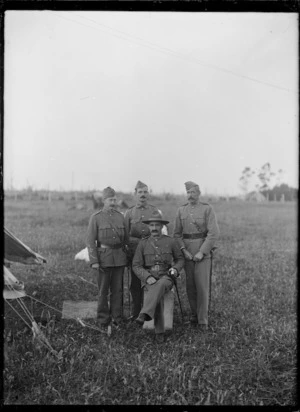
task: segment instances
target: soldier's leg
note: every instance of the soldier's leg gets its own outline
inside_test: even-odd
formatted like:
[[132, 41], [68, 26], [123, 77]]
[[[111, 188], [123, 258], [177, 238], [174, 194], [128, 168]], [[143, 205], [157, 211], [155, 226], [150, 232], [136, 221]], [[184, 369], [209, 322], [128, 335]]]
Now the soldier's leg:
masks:
[[204, 259], [200, 262], [196, 263], [195, 268], [195, 281], [197, 293], [197, 311], [198, 323], [208, 325], [208, 316], [209, 294], [209, 279], [211, 259]]
[[113, 318], [116, 322], [120, 322], [122, 319], [122, 314], [123, 292], [123, 282], [124, 266], [117, 267], [111, 268], [111, 274], [110, 289], [111, 287], [110, 304], [111, 314]]
[[163, 296], [157, 304], [156, 309], [154, 316], [154, 322], [155, 332], [156, 334], [163, 333], [165, 332], [164, 315], [164, 298]]
[[191, 317], [197, 320], [197, 293], [195, 281], [195, 262], [190, 261], [186, 261], [185, 263], [186, 281], [186, 289], [189, 303], [191, 310]]
[[142, 305], [143, 293], [141, 286], [141, 282], [139, 278], [135, 275], [131, 266], [131, 278], [130, 291], [132, 299], [132, 314], [131, 314], [134, 318], [138, 317], [139, 314], [141, 310]]
[[172, 289], [173, 283], [170, 279], [166, 278], [160, 278], [155, 284], [151, 285], [145, 285], [146, 291], [144, 297], [144, 301], [143, 306], [140, 313], [145, 313], [153, 319], [158, 304], [162, 298], [165, 293]]
[[110, 282], [110, 268], [104, 268], [97, 272], [98, 294], [97, 315], [97, 319], [99, 323], [105, 325], [110, 322], [110, 317], [108, 305], [108, 297]]

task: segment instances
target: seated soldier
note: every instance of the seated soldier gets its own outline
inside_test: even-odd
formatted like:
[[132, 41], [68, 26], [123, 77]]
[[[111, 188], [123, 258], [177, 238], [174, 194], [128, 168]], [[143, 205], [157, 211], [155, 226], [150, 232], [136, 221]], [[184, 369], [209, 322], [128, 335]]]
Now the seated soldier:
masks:
[[[138, 278], [142, 281], [142, 286], [146, 291], [142, 308], [136, 322], [141, 325], [146, 321], [154, 319], [154, 323], [156, 336], [156, 340], [161, 343], [164, 341], [164, 334], [165, 330], [163, 313], [164, 307], [164, 294], [171, 290], [173, 286], [172, 276], [178, 277], [180, 271], [184, 264], [184, 258], [176, 240], [166, 235], [162, 235], [162, 227], [170, 222], [162, 219], [161, 214], [157, 211], [153, 211], [151, 218], [142, 222], [149, 225], [150, 235], [146, 238], [141, 240], [137, 247], [133, 260], [133, 269]], [[174, 265], [171, 264], [174, 260]]]

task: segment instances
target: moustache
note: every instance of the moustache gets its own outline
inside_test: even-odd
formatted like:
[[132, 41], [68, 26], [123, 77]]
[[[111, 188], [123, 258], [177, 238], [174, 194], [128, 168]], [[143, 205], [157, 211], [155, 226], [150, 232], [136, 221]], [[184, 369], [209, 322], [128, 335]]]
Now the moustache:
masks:
[[158, 233], [158, 231], [156, 230], [152, 230], [151, 233]]

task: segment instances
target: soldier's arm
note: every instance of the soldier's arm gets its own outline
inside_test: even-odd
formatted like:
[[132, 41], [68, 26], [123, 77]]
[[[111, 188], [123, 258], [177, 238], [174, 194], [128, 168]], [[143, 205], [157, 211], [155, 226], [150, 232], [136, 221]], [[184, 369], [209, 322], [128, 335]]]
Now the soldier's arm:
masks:
[[92, 265], [95, 263], [99, 263], [97, 249], [96, 241], [97, 239], [97, 230], [98, 232], [96, 218], [93, 214], [90, 218], [88, 227], [87, 232], [86, 241], [86, 245], [88, 249], [89, 257], [90, 261], [90, 265]]
[[185, 260], [182, 252], [178, 244], [175, 239], [174, 240], [172, 243], [172, 250], [174, 262], [173, 268], [177, 269], [178, 273], [179, 273], [182, 268], [183, 268]]
[[178, 244], [180, 248], [184, 248], [185, 246], [183, 241], [182, 236], [183, 229], [180, 217], [180, 209], [178, 209], [176, 215], [174, 228], [173, 233], [173, 237], [177, 239]]
[[131, 210], [127, 209], [124, 215], [125, 224], [125, 228], [128, 234], [129, 234], [130, 230], [130, 211]]
[[220, 233], [215, 213], [212, 207], [210, 205], [206, 216], [207, 228], [208, 233], [205, 240], [201, 246], [200, 250], [203, 254], [208, 255], [213, 247], [214, 247], [215, 243], [218, 238]]
[[144, 245], [142, 240], [138, 245], [133, 258], [132, 266], [133, 270], [136, 275], [141, 281], [146, 282], [147, 278], [152, 274], [146, 270], [143, 266], [144, 266], [144, 259], [143, 257]]
[[124, 242], [128, 247], [129, 243], [129, 230], [127, 224], [126, 226], [126, 222], [125, 217], [123, 217], [124, 221]]

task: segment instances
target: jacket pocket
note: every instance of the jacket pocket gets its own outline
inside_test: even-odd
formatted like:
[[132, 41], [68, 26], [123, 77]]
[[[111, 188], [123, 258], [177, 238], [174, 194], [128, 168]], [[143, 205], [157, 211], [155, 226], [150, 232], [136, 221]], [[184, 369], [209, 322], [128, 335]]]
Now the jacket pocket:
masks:
[[145, 266], [150, 266], [154, 265], [156, 260], [159, 260], [159, 254], [155, 254], [154, 252], [145, 250], [144, 253], [144, 258]]

